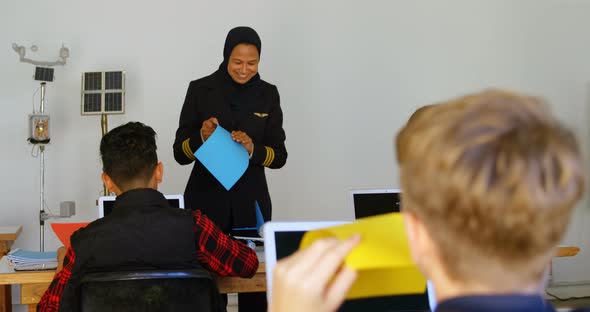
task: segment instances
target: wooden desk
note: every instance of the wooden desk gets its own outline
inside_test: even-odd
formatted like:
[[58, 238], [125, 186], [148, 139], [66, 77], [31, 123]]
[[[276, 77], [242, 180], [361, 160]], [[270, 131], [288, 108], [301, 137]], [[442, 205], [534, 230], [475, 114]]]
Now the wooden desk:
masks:
[[257, 271], [253, 277], [249, 279], [232, 277], [226, 277], [216, 276], [218, 287], [221, 293], [236, 293], [259, 292], [266, 292], [266, 268], [264, 262], [260, 262], [259, 267]]
[[[21, 304], [27, 304], [29, 307], [29, 311], [36, 311], [36, 306], [40, 299], [52, 280], [54, 275], [54, 271], [22, 272], [15, 272], [9, 265], [6, 257], [0, 258], [0, 285], [21, 285]], [[251, 279], [246, 279], [234, 277], [216, 277], [219, 289], [221, 293], [266, 292], [266, 270], [265, 265], [262, 261], [256, 273]]]
[[6, 255], [10, 249], [13, 243], [17, 238], [22, 231], [22, 226], [0, 226], [0, 256]]
[[572, 246], [570, 247], [557, 247], [557, 249], [554, 257], [569, 257], [576, 256], [580, 250], [580, 248], [578, 247]]
[[[22, 226], [0, 226], [0, 257], [2, 257], [8, 253], [12, 245], [22, 231]], [[11, 295], [10, 286], [0, 285], [0, 312], [11, 312], [12, 308]]]

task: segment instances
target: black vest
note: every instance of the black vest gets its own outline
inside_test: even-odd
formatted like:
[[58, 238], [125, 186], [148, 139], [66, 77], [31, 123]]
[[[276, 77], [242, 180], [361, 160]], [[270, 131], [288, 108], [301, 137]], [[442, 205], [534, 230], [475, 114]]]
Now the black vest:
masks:
[[112, 213], [105, 217], [91, 223], [85, 228], [79, 230], [72, 235], [71, 244], [75, 254], [75, 259], [71, 279], [64, 289], [60, 306], [61, 311], [76, 311], [79, 299], [79, 284], [81, 278], [85, 273], [107, 271], [123, 271], [149, 269], [182, 269], [203, 268], [197, 260], [192, 211], [170, 207], [164, 196], [156, 190], [150, 189], [137, 189], [126, 192], [116, 198]]

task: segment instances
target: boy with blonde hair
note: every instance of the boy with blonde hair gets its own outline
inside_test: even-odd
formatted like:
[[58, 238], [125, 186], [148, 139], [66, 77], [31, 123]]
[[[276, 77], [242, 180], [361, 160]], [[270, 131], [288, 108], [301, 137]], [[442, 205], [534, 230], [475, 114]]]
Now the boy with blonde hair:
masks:
[[[413, 258], [426, 277], [433, 282], [438, 304], [437, 311], [555, 311], [541, 296], [543, 276], [558, 243], [564, 234], [574, 207], [581, 197], [584, 189], [583, 165], [578, 145], [573, 134], [553, 118], [539, 99], [510, 92], [491, 90], [418, 109], [395, 138], [402, 188], [402, 210]], [[271, 308], [273, 312], [296, 311], [333, 311], [337, 309], [354, 279], [356, 273], [347, 268], [339, 269], [344, 257], [358, 242], [358, 237], [343, 242], [323, 241], [284, 260], [275, 268]], [[296, 283], [297, 275], [307, 280], [327, 276], [318, 272], [334, 272], [329, 279]], [[318, 265], [306, 266], [307, 259], [313, 259]], [[299, 299], [290, 303], [289, 297]]]

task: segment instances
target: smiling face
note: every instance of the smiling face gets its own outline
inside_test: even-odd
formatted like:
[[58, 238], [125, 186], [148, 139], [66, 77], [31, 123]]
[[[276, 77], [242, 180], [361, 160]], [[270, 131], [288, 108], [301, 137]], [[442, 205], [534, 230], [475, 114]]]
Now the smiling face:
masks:
[[227, 70], [231, 78], [238, 84], [245, 84], [258, 73], [259, 55], [256, 46], [250, 44], [242, 43], [239, 44], [233, 49], [228, 62]]

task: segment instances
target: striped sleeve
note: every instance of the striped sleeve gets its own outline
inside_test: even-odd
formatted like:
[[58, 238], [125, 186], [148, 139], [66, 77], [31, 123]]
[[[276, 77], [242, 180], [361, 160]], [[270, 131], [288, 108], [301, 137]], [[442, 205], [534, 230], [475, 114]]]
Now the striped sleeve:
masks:
[[65, 286], [67, 285], [71, 277], [72, 273], [72, 269], [74, 265], [75, 261], [75, 255], [73, 249], [69, 247], [63, 262], [63, 268], [60, 272], [56, 274], [48, 289], [44, 293], [37, 307], [37, 311], [50, 312], [59, 310], [60, 302]]
[[203, 143], [201, 136], [200, 130], [202, 123], [198, 116], [197, 109], [198, 105], [195, 94], [198, 85], [194, 81], [189, 85], [180, 116], [178, 129], [177, 129], [173, 146], [174, 159], [181, 165], [187, 165], [191, 163], [195, 160], [195, 156], [193, 154]]
[[259, 144], [255, 144], [251, 158], [251, 162], [264, 167], [273, 168], [279, 168], [283, 166], [286, 162], [287, 154], [286, 150], [283, 145], [277, 147], [273, 146]]
[[266, 146], [265, 145], [266, 156], [262, 164], [263, 166], [268, 167], [273, 163], [275, 157], [275, 153], [273, 148]]
[[277, 169], [282, 167], [285, 165], [288, 155], [285, 145], [286, 136], [282, 126], [283, 120], [283, 115], [280, 106], [280, 100], [278, 90], [273, 86], [272, 108], [268, 113], [263, 139], [255, 143], [252, 156], [250, 160], [251, 164], [273, 169]]
[[254, 250], [243, 243], [233, 239], [228, 235], [224, 233], [208, 218], [204, 215], [202, 215], [200, 210], [194, 210], [193, 215], [194, 223], [195, 243], [197, 250], [197, 256], [198, 260], [205, 268], [222, 276], [236, 276], [245, 278], [252, 277], [257, 271], [259, 264], [257, 256]]
[[191, 160], [195, 160], [197, 158], [194, 156], [194, 152], [191, 150], [190, 145], [190, 137], [183, 141], [182, 146], [182, 148], [183, 152], [187, 158]]

